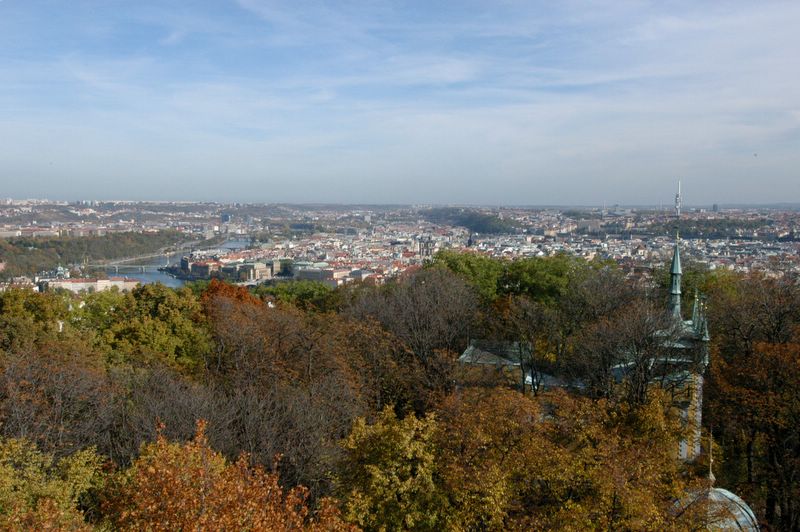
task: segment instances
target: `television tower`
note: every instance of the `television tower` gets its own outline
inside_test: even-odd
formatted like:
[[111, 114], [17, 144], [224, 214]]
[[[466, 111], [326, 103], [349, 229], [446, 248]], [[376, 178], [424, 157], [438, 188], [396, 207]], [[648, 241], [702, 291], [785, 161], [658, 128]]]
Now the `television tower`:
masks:
[[675, 197], [675, 210], [676, 218], [680, 218], [682, 201], [681, 198], [681, 180], [678, 181], [678, 186], [677, 193]]

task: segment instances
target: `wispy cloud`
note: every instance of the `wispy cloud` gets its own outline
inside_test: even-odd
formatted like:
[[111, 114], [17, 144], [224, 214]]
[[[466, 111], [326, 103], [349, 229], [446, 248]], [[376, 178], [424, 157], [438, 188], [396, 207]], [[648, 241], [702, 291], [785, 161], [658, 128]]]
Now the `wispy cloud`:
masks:
[[[358, 201], [438, 201], [540, 203], [601, 202], [658, 202], [678, 174], [693, 184], [694, 201], [766, 201], [800, 193], [798, 141], [800, 128], [800, 76], [794, 55], [800, 46], [800, 4], [607, 2], [469, 2], [455, 7], [450, 3], [341, 2], [240, 0], [227, 4], [204, 1], [185, 8], [154, 1], [126, 5], [115, 11], [86, 3], [48, 7], [7, 1], [0, 6], [0, 175], [21, 195], [51, 195], [34, 189], [78, 183], [86, 196], [111, 175], [143, 185], [141, 196], [178, 195], [192, 182], [192, 193], [215, 197], [219, 179], [234, 180], [264, 193], [255, 199]], [[48, 165], [41, 165], [39, 154], [47, 152]]]

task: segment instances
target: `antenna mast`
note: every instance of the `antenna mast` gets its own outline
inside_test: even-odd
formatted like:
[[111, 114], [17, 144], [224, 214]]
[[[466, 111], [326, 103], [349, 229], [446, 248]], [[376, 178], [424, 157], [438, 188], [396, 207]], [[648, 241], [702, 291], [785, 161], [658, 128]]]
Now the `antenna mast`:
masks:
[[675, 197], [675, 212], [676, 218], [680, 218], [682, 202], [681, 195], [681, 180], [678, 180], [678, 186], [677, 193]]

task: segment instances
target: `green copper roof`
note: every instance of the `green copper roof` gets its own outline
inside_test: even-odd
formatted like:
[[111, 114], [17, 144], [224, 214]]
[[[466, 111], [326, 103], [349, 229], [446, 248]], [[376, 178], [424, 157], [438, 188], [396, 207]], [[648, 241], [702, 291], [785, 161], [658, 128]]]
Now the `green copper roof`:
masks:
[[682, 273], [680, 258], [678, 241], [676, 240], [672, 262], [671, 270], [671, 274], [676, 275], [681, 275]]

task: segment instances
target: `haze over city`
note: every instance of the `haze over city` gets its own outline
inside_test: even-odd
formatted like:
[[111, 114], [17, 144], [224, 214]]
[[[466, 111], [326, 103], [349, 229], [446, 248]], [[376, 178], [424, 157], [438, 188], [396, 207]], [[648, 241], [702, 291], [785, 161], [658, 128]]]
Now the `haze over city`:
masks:
[[800, 72], [795, 55], [800, 47], [800, 4], [793, 2], [555, 2], [350, 2], [346, 3], [241, 1], [193, 3], [0, 0], [0, 195], [60, 199], [126, 199], [370, 203], [568, 204], [668, 204], [681, 177], [688, 204], [797, 202], [800, 197]]

